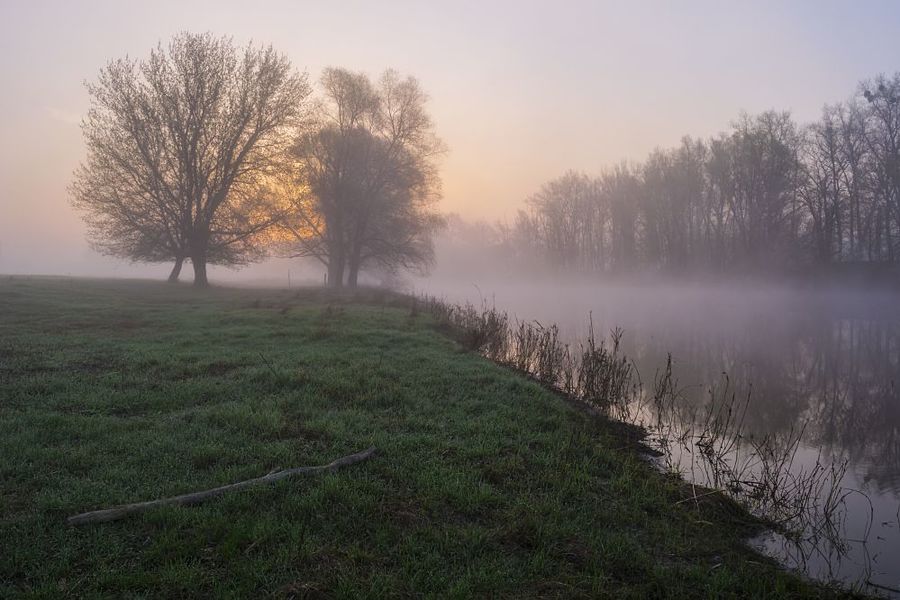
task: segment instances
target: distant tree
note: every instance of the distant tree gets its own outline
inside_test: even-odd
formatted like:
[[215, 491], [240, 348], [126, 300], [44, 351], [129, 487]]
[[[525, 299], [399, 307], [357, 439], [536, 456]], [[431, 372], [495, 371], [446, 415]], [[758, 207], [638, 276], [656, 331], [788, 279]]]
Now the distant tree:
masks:
[[798, 189], [798, 194], [808, 216], [809, 228], [815, 262], [822, 264], [830, 264], [842, 256], [844, 224], [849, 203], [848, 174], [849, 164], [848, 155], [843, 146], [845, 139], [841, 134], [839, 108], [826, 106], [821, 120], [805, 129], [802, 150], [803, 179]]
[[894, 262], [900, 249], [900, 172], [900, 72], [892, 77], [879, 76], [872, 81], [861, 83], [862, 94], [867, 103], [866, 143], [871, 157], [871, 209], [872, 247], [876, 260]]
[[533, 240], [539, 244], [552, 266], [584, 271], [592, 268], [596, 253], [596, 246], [600, 234], [594, 212], [599, 209], [599, 187], [595, 181], [581, 173], [570, 171], [562, 176], [543, 185], [538, 192], [526, 200], [529, 210], [521, 219], [520, 227], [534, 227]]
[[834, 117], [839, 128], [841, 156], [845, 164], [843, 171], [843, 185], [846, 192], [846, 225], [841, 237], [846, 239], [846, 253], [840, 258], [852, 261], [866, 260], [865, 247], [866, 236], [864, 223], [867, 219], [866, 203], [869, 186], [869, 166], [870, 159], [866, 147], [866, 130], [865, 107], [855, 99], [843, 105], [836, 105]]
[[216, 38], [209, 34], [180, 33], [164, 48], [161, 44], [143, 61], [123, 59], [110, 62], [101, 72], [97, 82], [86, 85], [93, 104], [82, 126], [88, 153], [86, 162], [77, 169], [71, 189], [74, 206], [83, 211], [93, 246], [103, 253], [144, 262], [175, 261], [170, 280], [177, 280], [184, 259], [191, 260], [195, 285], [207, 286], [207, 263], [241, 265], [260, 258], [265, 252], [263, 236], [280, 217], [277, 195], [267, 181], [277, 176], [278, 158], [282, 156], [310, 91], [305, 75], [295, 74], [286, 58], [270, 48], [247, 47], [239, 51], [228, 38]]
[[415, 78], [400, 79], [394, 71], [387, 71], [376, 85], [366, 75], [341, 69], [326, 69], [321, 80], [324, 95], [312, 125], [299, 135], [291, 153], [294, 164], [294, 191], [289, 213], [281, 225], [290, 234], [287, 255], [315, 257], [328, 267], [328, 285], [356, 287], [361, 269], [373, 265], [388, 271], [424, 267], [433, 260], [431, 234], [442, 221], [433, 208], [440, 193], [440, 181], [437, 175], [436, 160], [444, 148], [434, 133], [432, 122], [425, 108], [426, 97]]
[[735, 227], [735, 251], [740, 261], [758, 267], [778, 264], [772, 261], [784, 260], [789, 252], [787, 248], [794, 236], [795, 193], [799, 170], [798, 153], [798, 138], [795, 127], [788, 113], [769, 111], [753, 117], [744, 115], [735, 124], [731, 137], [734, 186], [730, 204], [731, 214]]
[[637, 262], [637, 226], [641, 192], [641, 180], [636, 170], [623, 163], [604, 174], [601, 178], [604, 200], [609, 207], [610, 225], [610, 270], [624, 271], [635, 267]]

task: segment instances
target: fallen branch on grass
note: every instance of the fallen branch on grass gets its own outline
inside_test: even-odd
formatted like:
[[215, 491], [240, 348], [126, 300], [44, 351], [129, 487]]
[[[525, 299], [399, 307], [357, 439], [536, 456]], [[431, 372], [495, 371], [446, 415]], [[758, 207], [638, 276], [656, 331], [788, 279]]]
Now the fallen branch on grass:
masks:
[[301, 467], [277, 471], [264, 476], [234, 483], [207, 490], [201, 491], [150, 501], [116, 506], [111, 508], [88, 512], [72, 516], [67, 519], [67, 524], [76, 525], [113, 521], [163, 505], [181, 505], [196, 504], [225, 493], [263, 484], [267, 484], [296, 475], [304, 475], [325, 472], [332, 472], [342, 467], [361, 462], [373, 456], [376, 450], [373, 446], [363, 451], [339, 458], [325, 465]]

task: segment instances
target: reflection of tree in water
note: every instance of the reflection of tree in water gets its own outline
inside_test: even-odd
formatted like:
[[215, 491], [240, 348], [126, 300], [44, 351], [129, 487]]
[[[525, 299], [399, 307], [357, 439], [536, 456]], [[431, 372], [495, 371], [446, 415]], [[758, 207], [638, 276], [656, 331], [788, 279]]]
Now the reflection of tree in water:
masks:
[[814, 426], [811, 442], [842, 452], [854, 463], [866, 467], [868, 480], [878, 488], [896, 489], [900, 476], [900, 438], [897, 433], [900, 422], [900, 396], [895, 385], [900, 369], [898, 358], [898, 327], [896, 323], [843, 319], [834, 323], [831, 331], [826, 330], [817, 334], [818, 339], [807, 342], [812, 360], [808, 369], [809, 395], [813, 400], [810, 418]]
[[822, 449], [823, 455], [849, 460], [866, 471], [865, 479], [879, 489], [897, 490], [900, 483], [900, 392], [894, 384], [900, 379], [900, 322], [811, 311], [801, 317], [773, 315], [740, 326], [713, 331], [701, 325], [666, 331], [655, 330], [652, 335], [626, 341], [646, 384], [671, 350], [675, 360], [675, 371], [683, 391], [682, 418], [701, 413], [711, 401], [710, 386], [722, 381], [722, 373], [727, 373], [738, 397], [746, 396], [752, 383], [751, 404], [744, 427], [744, 434], [785, 436], [806, 422], [805, 443]]

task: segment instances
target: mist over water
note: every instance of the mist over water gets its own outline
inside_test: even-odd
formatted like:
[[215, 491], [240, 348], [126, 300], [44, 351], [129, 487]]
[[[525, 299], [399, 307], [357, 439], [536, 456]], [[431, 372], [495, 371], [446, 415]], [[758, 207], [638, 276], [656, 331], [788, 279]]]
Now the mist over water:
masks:
[[[546, 326], [558, 324], [561, 338], [574, 345], [586, 337], [591, 321], [598, 337], [617, 327], [623, 328], [622, 349], [634, 363], [645, 386], [650, 386], [671, 353], [686, 415], [702, 415], [714, 388], [720, 389], [726, 377], [737, 398], [750, 398], [741, 434], [746, 437], [785, 439], [803, 432], [791, 468], [794, 472], [810, 469], [818, 462], [825, 466], [848, 464], [841, 486], [848, 492], [841, 509], [839, 541], [808, 540], [798, 545], [774, 534], [752, 541], [769, 554], [815, 578], [865, 586], [868, 582], [896, 589], [900, 583], [900, 399], [895, 385], [900, 373], [900, 295], [893, 291], [753, 283], [721, 283], [573, 282], [556, 277], [493, 281], [488, 277], [467, 280], [441, 274], [440, 262], [434, 277], [415, 282], [416, 291], [455, 302], [493, 305], [520, 320], [535, 320]], [[688, 480], [710, 484], [689, 448], [673, 447], [671, 459]]]
[[[788, 517], [749, 544], [808, 577], [900, 599], [900, 94], [900, 4], [874, 0], [862, 9], [850, 3], [590, 2], [405, 2], [359, 4], [272, 2], [260, 8], [233, 0], [136, 3], [35, 1], [0, 3], [0, 71], [8, 89], [0, 106], [0, 280], [45, 276], [147, 279], [206, 287], [329, 288], [321, 322], [333, 317], [331, 301], [365, 301], [357, 287], [384, 287], [476, 307], [470, 311], [439, 303], [461, 331], [491, 314], [507, 355], [463, 344], [552, 388], [569, 372], [567, 392], [645, 430], [656, 466], [739, 502], [758, 515], [793, 493], [825, 517], [821, 523]], [[578, 585], [614, 579], [626, 595], [633, 581], [612, 562], [565, 550]], [[705, 572], [706, 528], [700, 544], [686, 544], [684, 566], [715, 594], [732, 557]], [[62, 377], [34, 398], [53, 407], [82, 380], [63, 367], [43, 373], [23, 364], [16, 377]], [[26, 488], [96, 472], [32, 469]], [[306, 340], [293, 335], [280, 350], [318, 350], [326, 326]], [[98, 326], [84, 352], [103, 350], [121, 331]], [[253, 571], [271, 582], [296, 575], [295, 561], [279, 575], [274, 562]], [[703, 441], [713, 413], [724, 412], [730, 430]], [[47, 548], [65, 561], [83, 550], [47, 537]], [[402, 581], [401, 593], [436, 594], [431, 581]], [[219, 360], [202, 379], [257, 385], [220, 372]], [[605, 387], [583, 383], [598, 363], [607, 368]], [[266, 545], [257, 538], [243, 550], [249, 562]], [[104, 567], [93, 572], [68, 584], [109, 578]], [[40, 331], [23, 345], [42, 349], [48, 338]], [[629, 531], [621, 555], [645, 541]], [[512, 589], [500, 570], [492, 574], [501, 593]], [[645, 571], [660, 574], [653, 545]], [[14, 342], [0, 358], [25, 356]], [[277, 384], [285, 377], [260, 353]], [[77, 425], [85, 414], [54, 414]], [[406, 298], [413, 316], [426, 302]], [[512, 329], [506, 318], [539, 325]], [[359, 350], [349, 335], [343, 358]], [[566, 571], [545, 578], [566, 586]], [[80, 431], [66, 442], [83, 445]]]

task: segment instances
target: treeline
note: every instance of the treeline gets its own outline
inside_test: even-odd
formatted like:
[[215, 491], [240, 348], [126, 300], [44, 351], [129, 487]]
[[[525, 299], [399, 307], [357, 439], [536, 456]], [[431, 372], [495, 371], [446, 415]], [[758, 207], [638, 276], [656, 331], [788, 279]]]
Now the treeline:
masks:
[[618, 166], [594, 177], [572, 171], [546, 184], [528, 200], [512, 225], [498, 227], [499, 244], [520, 260], [537, 260], [550, 267], [581, 272], [622, 272], [640, 268], [678, 272], [691, 270], [784, 272], [813, 266], [830, 268], [840, 264], [894, 265], [900, 258], [900, 74], [861, 83], [858, 95], [845, 102], [825, 107], [820, 121], [802, 127], [795, 123], [789, 113], [772, 111], [739, 118], [728, 132], [704, 141], [685, 137], [677, 148], [655, 150], [642, 164]]

